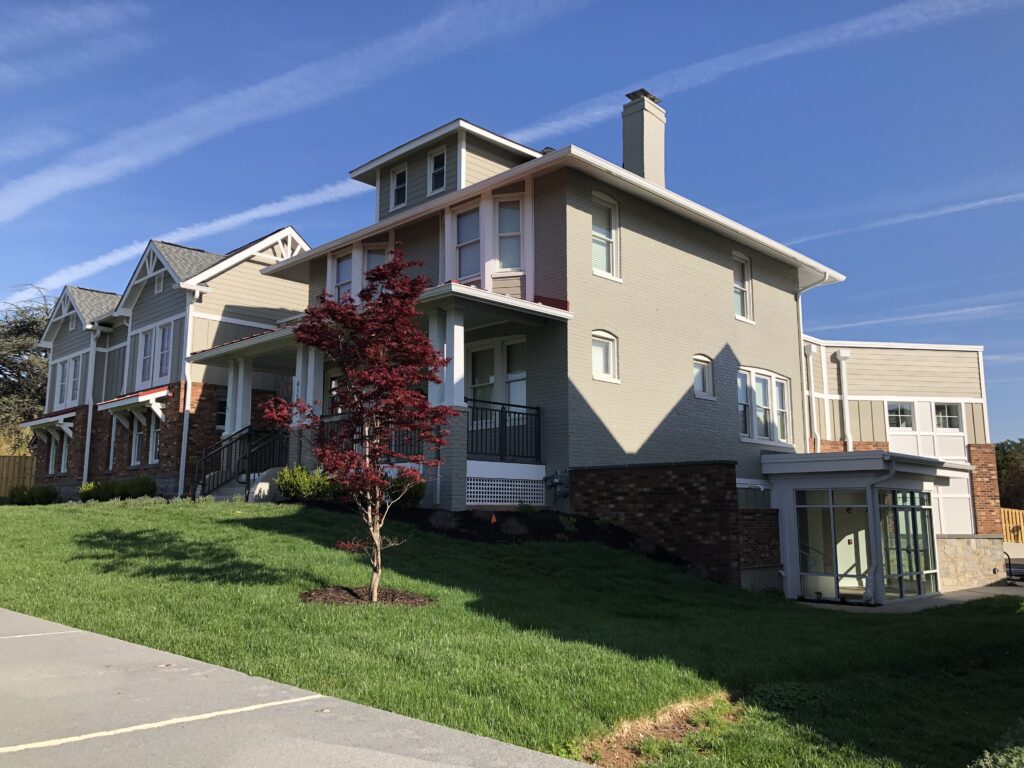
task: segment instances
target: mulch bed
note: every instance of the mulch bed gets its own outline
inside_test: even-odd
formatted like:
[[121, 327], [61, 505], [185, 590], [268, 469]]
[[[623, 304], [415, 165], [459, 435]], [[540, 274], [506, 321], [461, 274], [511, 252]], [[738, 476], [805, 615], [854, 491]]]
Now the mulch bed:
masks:
[[[299, 597], [302, 602], [314, 602], [347, 605], [371, 605], [369, 587], [359, 587], [327, 586], [301, 593]], [[381, 587], [378, 591], [378, 604], [399, 605], [414, 607], [426, 606], [434, 602], [432, 598], [414, 593]]]

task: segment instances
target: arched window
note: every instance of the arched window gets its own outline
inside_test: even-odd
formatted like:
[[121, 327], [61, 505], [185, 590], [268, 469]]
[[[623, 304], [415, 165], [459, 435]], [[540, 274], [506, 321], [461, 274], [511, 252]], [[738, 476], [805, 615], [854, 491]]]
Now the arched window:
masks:
[[696, 355], [693, 359], [693, 390], [695, 397], [705, 399], [711, 399], [715, 398], [714, 387], [713, 364], [712, 358], [705, 355]]
[[618, 358], [618, 340], [613, 334], [602, 330], [594, 330], [592, 334], [592, 372], [595, 379], [615, 382], [619, 381]]

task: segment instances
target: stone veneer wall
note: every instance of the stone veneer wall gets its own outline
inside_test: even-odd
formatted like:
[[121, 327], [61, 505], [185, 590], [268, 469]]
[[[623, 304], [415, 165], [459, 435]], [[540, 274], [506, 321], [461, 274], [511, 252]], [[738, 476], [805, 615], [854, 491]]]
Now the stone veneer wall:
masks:
[[574, 513], [607, 519], [686, 561], [695, 573], [718, 582], [739, 586], [743, 569], [752, 567], [779, 566], [778, 515], [772, 510], [739, 510], [737, 504], [735, 462], [687, 462], [681, 463], [632, 465], [575, 468], [570, 470], [571, 504]]
[[975, 530], [976, 534], [995, 535], [1002, 535], [1002, 517], [999, 492], [995, 448], [993, 444], [969, 444], [968, 449], [968, 461], [974, 468], [971, 477], [971, 491], [975, 520]]
[[940, 534], [936, 536], [937, 558], [942, 591], [951, 591], [1002, 583], [1004, 575], [1003, 539], [1001, 535]]

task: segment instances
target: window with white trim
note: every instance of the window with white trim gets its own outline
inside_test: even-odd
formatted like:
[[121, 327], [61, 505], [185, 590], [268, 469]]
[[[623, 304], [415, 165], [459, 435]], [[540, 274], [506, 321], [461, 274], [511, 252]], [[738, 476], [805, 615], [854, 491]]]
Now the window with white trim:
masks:
[[49, 476], [55, 474], [58, 446], [57, 444], [58, 438], [57, 434], [51, 434], [50, 437], [49, 451], [48, 472]]
[[160, 326], [158, 330], [159, 338], [159, 347], [157, 371], [157, 383], [165, 383], [169, 381], [171, 368], [172, 340], [172, 324], [168, 323]]
[[391, 203], [390, 208], [393, 210], [403, 207], [407, 201], [407, 167], [404, 165], [392, 170], [391, 175]]
[[148, 460], [150, 464], [159, 464], [159, 449], [162, 421], [154, 414], [150, 414], [150, 420], [148, 454]]
[[343, 296], [347, 293], [351, 293], [352, 285], [352, 259], [351, 255], [336, 257], [335, 264], [335, 284], [333, 288], [335, 300], [340, 301]]
[[752, 320], [752, 306], [750, 268], [750, 260], [740, 254], [733, 254], [733, 283], [734, 313], [737, 318], [748, 320]]
[[522, 205], [520, 200], [498, 200], [497, 205], [497, 236], [498, 240], [497, 251], [500, 270], [507, 270], [516, 271], [521, 269], [521, 211]]
[[959, 403], [934, 403], [936, 428], [954, 431], [962, 431], [962, 427], [961, 408]]
[[116, 418], [111, 418], [111, 427], [110, 444], [108, 458], [108, 470], [112, 471], [114, 466], [116, 447], [117, 427], [118, 423]]
[[163, 292], [164, 286], [164, 273], [160, 272], [155, 276], [154, 281], [154, 293], [159, 294]]
[[704, 355], [698, 355], [693, 358], [693, 392], [696, 397], [704, 399], [714, 399], [713, 364], [711, 359]]
[[749, 369], [739, 369], [737, 376], [737, 392], [740, 422], [740, 435], [747, 439], [765, 442], [792, 444], [791, 408], [789, 380], [773, 372]]
[[604, 276], [619, 277], [618, 230], [618, 206], [611, 198], [595, 193], [591, 201], [592, 231], [592, 268], [595, 273]]
[[480, 244], [480, 222], [479, 207], [456, 214], [456, 247], [458, 258], [459, 279], [464, 279], [479, 276], [481, 251]]
[[467, 352], [468, 371], [467, 376], [469, 398], [476, 400], [498, 402], [521, 406], [526, 406], [527, 368], [526, 343], [520, 337], [504, 338], [474, 344]]
[[152, 383], [155, 331], [151, 329], [139, 334], [138, 347], [139, 365], [138, 370], [137, 381], [139, 389]]
[[386, 263], [387, 259], [387, 247], [372, 247], [365, 250], [365, 268], [364, 272], [367, 272]]
[[65, 433], [61, 433], [61, 450], [60, 473], [65, 475], [68, 471], [70, 442], [69, 436]]
[[81, 378], [81, 366], [82, 360], [81, 356], [76, 356], [70, 360], [70, 384], [67, 401], [69, 405], [76, 405], [79, 397]]
[[592, 373], [594, 378], [598, 380], [617, 382], [619, 378], [618, 363], [618, 339], [612, 334], [605, 331], [593, 331], [592, 336]]
[[130, 461], [132, 466], [139, 466], [142, 462], [142, 446], [143, 432], [145, 425], [141, 416], [137, 414], [132, 414], [132, 421], [131, 448]]
[[428, 185], [428, 195], [432, 195], [444, 191], [446, 184], [446, 149], [442, 147], [432, 151], [428, 155], [427, 163]]
[[889, 402], [887, 405], [887, 411], [888, 425], [890, 429], [905, 429], [914, 430], [913, 404], [909, 402]]

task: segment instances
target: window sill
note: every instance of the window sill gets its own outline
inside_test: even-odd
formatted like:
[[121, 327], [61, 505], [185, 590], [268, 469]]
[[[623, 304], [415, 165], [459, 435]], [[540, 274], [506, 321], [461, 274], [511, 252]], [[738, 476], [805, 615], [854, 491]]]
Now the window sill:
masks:
[[749, 318], [742, 316], [738, 315], [734, 315], [735, 319], [742, 322], [752, 325], [756, 325], [755, 321]]
[[695, 392], [694, 395], [695, 399], [710, 401], [717, 401], [717, 397], [713, 395], [702, 393]]
[[593, 380], [608, 383], [621, 384], [621, 379], [614, 377], [608, 376], [592, 375]]
[[389, 213], [393, 213], [393, 212], [401, 210], [406, 207], [407, 203], [403, 203], [400, 205], [389, 208]]
[[430, 197], [435, 196], [441, 194], [445, 191], [446, 187], [442, 187], [432, 191], [427, 191], [426, 197]]
[[503, 269], [498, 269], [493, 272], [493, 276], [510, 277], [516, 277], [525, 276], [525, 272], [521, 270]]
[[600, 277], [607, 280], [618, 283], [623, 283], [622, 278], [607, 272], [600, 270], [592, 268], [592, 272], [594, 276]]
[[783, 448], [795, 451], [795, 446], [791, 443], [777, 441], [764, 439], [753, 438], [740, 435], [740, 442], [772, 447], [779, 448]]

